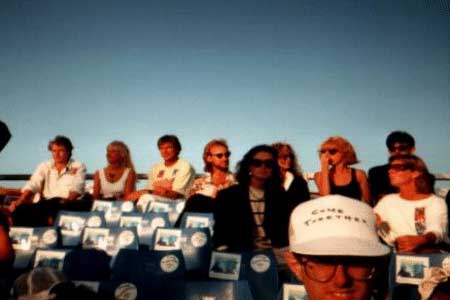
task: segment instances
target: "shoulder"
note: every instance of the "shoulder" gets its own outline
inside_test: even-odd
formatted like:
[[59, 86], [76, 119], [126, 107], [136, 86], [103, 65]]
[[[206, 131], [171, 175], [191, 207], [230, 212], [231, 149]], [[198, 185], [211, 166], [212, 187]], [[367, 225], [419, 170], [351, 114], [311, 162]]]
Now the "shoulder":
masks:
[[86, 168], [85, 164], [80, 161], [74, 160], [70, 162], [70, 166], [71, 168], [75, 168], [86, 169]]
[[187, 168], [192, 169], [193, 169], [192, 165], [186, 160], [181, 158], [180, 157], [176, 163], [176, 166], [179, 167], [189, 169]]
[[37, 169], [49, 169], [54, 165], [53, 160], [48, 160], [43, 162], [42, 162], [37, 165]]
[[165, 168], [164, 162], [158, 162], [160, 163], [156, 163], [151, 166], [151, 171], [158, 170], [164, 168]]
[[293, 179], [293, 183], [291, 184], [299, 186], [303, 186], [307, 185], [307, 183], [306, 179], [302, 176], [294, 175]]
[[231, 195], [245, 194], [245, 190], [244, 187], [238, 184], [236, 184], [224, 189], [223, 189], [218, 193], [218, 197], [227, 197]]
[[445, 200], [445, 199], [442, 198], [434, 194], [431, 194], [429, 198], [427, 199], [431, 202], [434, 203], [439, 206], [443, 207], [447, 207]]
[[400, 199], [399, 195], [397, 194], [389, 194], [387, 195], [386, 195], [380, 199], [374, 209], [375, 210], [383, 209], [384, 207], [392, 205], [392, 203], [398, 203]]
[[199, 177], [194, 179], [194, 180], [193, 184], [196, 185], [202, 185], [207, 182], [208, 182], [210, 177], [206, 175], [203, 175]]
[[367, 178], [365, 171], [361, 169], [354, 169], [356, 176], [359, 179], [363, 179]]

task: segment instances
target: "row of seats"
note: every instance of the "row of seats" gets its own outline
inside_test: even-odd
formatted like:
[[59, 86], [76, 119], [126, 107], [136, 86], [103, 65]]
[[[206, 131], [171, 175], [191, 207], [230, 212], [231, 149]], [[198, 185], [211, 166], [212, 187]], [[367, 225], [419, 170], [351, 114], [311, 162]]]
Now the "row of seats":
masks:
[[[282, 299], [303, 299], [306, 293], [302, 285], [297, 282], [285, 284], [281, 289], [275, 257], [271, 250], [257, 251], [249, 253], [228, 253], [212, 251], [211, 241], [213, 224], [213, 214], [189, 213], [182, 214], [182, 202], [158, 200], [153, 199], [145, 205], [128, 202], [95, 201], [91, 212], [60, 211], [53, 227], [11, 227], [10, 234], [16, 254], [15, 269], [16, 275], [36, 266], [49, 266], [63, 271], [70, 279], [88, 284], [98, 291], [100, 299], [113, 299], [114, 294], [135, 286], [139, 299], [259, 299], [263, 300]], [[426, 275], [426, 271], [428, 267], [450, 268], [450, 255], [446, 254], [394, 255], [386, 275], [389, 279], [389, 289], [390, 299], [420, 300], [417, 285]]]

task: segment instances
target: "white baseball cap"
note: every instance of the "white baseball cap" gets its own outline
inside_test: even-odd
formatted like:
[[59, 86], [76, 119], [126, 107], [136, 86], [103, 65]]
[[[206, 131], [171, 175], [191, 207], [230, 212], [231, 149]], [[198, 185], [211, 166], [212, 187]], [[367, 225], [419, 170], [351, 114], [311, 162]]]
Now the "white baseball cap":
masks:
[[339, 195], [325, 196], [305, 202], [297, 206], [292, 213], [290, 218], [289, 235], [290, 250], [295, 253], [310, 255], [351, 256], [365, 256], [372, 257], [383, 256], [389, 254], [390, 248], [381, 243], [375, 229], [375, 216], [371, 207], [364, 202]]

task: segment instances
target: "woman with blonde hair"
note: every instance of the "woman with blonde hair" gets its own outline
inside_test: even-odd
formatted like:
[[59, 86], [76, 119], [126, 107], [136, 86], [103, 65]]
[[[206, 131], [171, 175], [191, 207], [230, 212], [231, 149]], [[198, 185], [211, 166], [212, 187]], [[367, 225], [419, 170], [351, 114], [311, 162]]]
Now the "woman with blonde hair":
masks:
[[314, 179], [319, 191], [319, 195], [340, 194], [352, 198], [362, 200], [370, 205], [370, 191], [367, 177], [364, 171], [360, 169], [352, 168], [350, 166], [359, 162], [353, 147], [347, 140], [339, 136], [332, 136], [322, 143], [319, 149], [319, 154], [321, 166], [321, 171], [314, 173]]
[[106, 167], [95, 172], [94, 178], [93, 199], [107, 199], [111, 200], [124, 199], [135, 190], [136, 179], [136, 175], [128, 146], [121, 141], [113, 141], [106, 148], [107, 151], [106, 156], [108, 163]]
[[447, 237], [447, 207], [445, 200], [433, 194], [432, 181], [432, 177], [422, 159], [414, 155], [394, 155], [389, 160], [389, 170], [388, 172], [391, 184], [399, 189], [399, 193], [390, 194], [383, 197], [377, 204], [374, 209], [376, 215], [378, 232], [381, 237], [390, 245], [394, 247], [400, 253], [439, 252], [440, 243]]

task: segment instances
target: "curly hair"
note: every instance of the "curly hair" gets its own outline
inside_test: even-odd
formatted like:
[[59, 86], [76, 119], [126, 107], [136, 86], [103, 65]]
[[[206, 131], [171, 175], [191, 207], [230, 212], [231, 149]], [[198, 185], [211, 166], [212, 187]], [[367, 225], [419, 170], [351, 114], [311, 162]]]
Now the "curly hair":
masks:
[[349, 165], [355, 164], [359, 162], [355, 151], [352, 145], [349, 141], [342, 137], [338, 136], [334, 136], [330, 137], [321, 144], [319, 148], [319, 152], [326, 147], [332, 147], [337, 148], [337, 150], [341, 153], [343, 158], [344, 164]]
[[263, 152], [271, 154], [273, 158], [274, 162], [272, 170], [271, 177], [266, 181], [265, 185], [265, 189], [272, 188], [281, 188], [281, 177], [279, 167], [277, 161], [277, 151], [270, 145], [263, 144], [255, 146], [248, 151], [237, 165], [236, 170], [236, 179], [241, 185], [245, 186], [249, 186], [251, 177], [250, 170], [251, 164], [254, 157], [257, 153]]
[[289, 152], [291, 156], [291, 165], [289, 169], [287, 170], [289, 171], [295, 175], [295, 176], [302, 177], [302, 173], [300, 165], [299, 166], [297, 155], [294, 150], [290, 144], [281, 142], [277, 142], [272, 144], [272, 147], [276, 150], [278, 155], [280, 154], [280, 153], [283, 149], [287, 149]]

